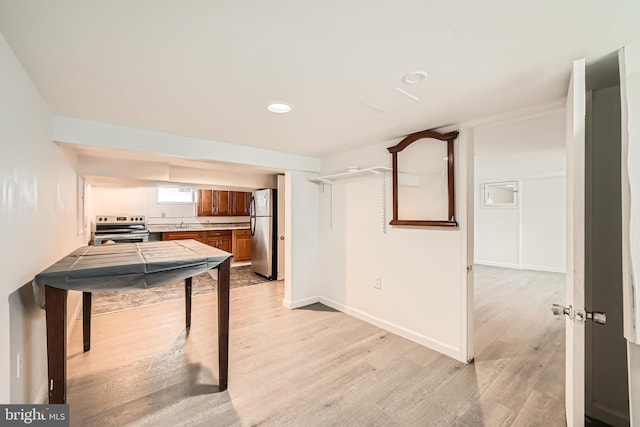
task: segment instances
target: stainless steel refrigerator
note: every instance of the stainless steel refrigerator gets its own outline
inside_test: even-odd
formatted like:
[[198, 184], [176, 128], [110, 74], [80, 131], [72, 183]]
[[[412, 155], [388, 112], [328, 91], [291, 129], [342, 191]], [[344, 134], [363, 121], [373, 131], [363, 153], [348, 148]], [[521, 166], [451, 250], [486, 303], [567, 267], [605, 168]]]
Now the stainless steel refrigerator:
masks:
[[273, 280], [277, 278], [277, 191], [274, 189], [263, 189], [253, 192], [250, 207], [250, 225], [252, 237], [252, 268], [254, 272], [269, 279]]

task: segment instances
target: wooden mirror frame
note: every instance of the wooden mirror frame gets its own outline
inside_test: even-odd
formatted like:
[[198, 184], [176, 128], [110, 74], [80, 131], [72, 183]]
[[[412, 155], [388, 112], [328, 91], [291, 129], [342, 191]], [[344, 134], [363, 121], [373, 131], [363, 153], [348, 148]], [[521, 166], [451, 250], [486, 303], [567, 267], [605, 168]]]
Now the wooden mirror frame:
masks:
[[[444, 227], [455, 227], [458, 225], [455, 219], [455, 203], [454, 180], [454, 157], [453, 142], [457, 137], [459, 132], [455, 131], [444, 133], [429, 130], [425, 130], [410, 134], [394, 146], [386, 148], [392, 155], [393, 191], [393, 218], [390, 222], [390, 225], [423, 226]], [[398, 153], [400, 152], [416, 141], [427, 138], [447, 141], [447, 161], [448, 195], [448, 219], [440, 220], [420, 220], [398, 219], [398, 185], [399, 181], [398, 158]]]

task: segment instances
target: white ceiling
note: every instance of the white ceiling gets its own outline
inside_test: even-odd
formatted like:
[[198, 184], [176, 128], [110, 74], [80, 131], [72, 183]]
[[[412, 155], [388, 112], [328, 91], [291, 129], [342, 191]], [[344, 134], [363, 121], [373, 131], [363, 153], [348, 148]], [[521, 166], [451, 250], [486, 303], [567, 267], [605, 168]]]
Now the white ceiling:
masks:
[[[106, 0], [0, 0], [0, 30], [55, 114], [313, 156], [321, 156], [401, 137], [416, 131], [484, 117], [522, 107], [557, 100], [565, 95], [572, 60], [583, 57], [591, 62], [640, 37], [640, 1], [566, 0], [400, 0], [396, 1], [222, 0]], [[271, 100], [286, 100], [295, 106], [293, 112], [282, 116], [267, 112], [266, 105]], [[401, 82], [404, 73], [421, 68], [430, 74], [424, 82], [412, 85]], [[396, 86], [420, 98], [417, 102], [395, 90]]]

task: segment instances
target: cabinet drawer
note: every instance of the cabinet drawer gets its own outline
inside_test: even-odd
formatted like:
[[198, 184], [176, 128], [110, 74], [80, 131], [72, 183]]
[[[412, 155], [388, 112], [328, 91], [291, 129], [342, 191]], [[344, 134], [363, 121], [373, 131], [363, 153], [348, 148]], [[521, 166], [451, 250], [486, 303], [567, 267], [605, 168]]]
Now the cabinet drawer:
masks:
[[182, 232], [166, 232], [162, 233], [162, 240], [175, 240], [192, 239], [200, 241], [203, 241], [203, 237], [201, 232], [187, 231]]
[[231, 231], [229, 230], [224, 230], [220, 231], [208, 231], [206, 232], [207, 238], [215, 237], [224, 238], [230, 238], [231, 236]]
[[241, 237], [251, 237], [251, 233], [250, 229], [241, 229], [237, 230], [233, 230], [233, 234], [236, 236]]

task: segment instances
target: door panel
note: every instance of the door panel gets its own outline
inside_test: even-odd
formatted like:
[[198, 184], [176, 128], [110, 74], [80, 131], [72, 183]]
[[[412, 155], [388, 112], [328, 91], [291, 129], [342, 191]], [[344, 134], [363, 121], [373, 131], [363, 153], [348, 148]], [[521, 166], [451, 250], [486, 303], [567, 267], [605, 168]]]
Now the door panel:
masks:
[[259, 190], [254, 193], [255, 211], [255, 216], [272, 216], [271, 202], [272, 204], [271, 195], [272, 193], [270, 189], [266, 189], [262, 190]]
[[213, 210], [213, 214], [219, 216], [227, 216], [231, 215], [231, 205], [229, 195], [229, 191], [219, 190], [213, 190], [212, 193]]
[[620, 86], [590, 87], [590, 79], [586, 79], [589, 90], [587, 94], [586, 156], [585, 237], [585, 303], [588, 311], [606, 312], [606, 324], [586, 323], [586, 338], [585, 411], [587, 416], [614, 426], [629, 426], [629, 418], [626, 343], [623, 332], [623, 321], [621, 308], [623, 304], [622, 287], [622, 237], [620, 129]]
[[245, 192], [231, 192], [232, 198], [232, 215], [237, 215], [242, 216], [249, 215], [249, 206], [251, 199], [251, 193]]
[[213, 211], [212, 190], [199, 190], [198, 193], [198, 203], [197, 201], [198, 216], [213, 216]]
[[584, 313], [585, 302], [584, 289], [584, 261], [585, 251], [584, 246], [585, 224], [584, 216], [585, 208], [585, 117], [586, 104], [585, 60], [581, 59], [574, 62], [566, 103], [566, 132], [567, 182], [567, 263], [566, 286], [566, 306], [573, 309], [573, 315], [566, 317], [566, 413], [568, 426], [583, 426], [585, 410], [584, 404], [585, 364], [585, 326], [583, 321], [579, 321], [577, 312]]
[[252, 269], [257, 273], [270, 277], [272, 273], [272, 267], [271, 263], [272, 259], [272, 238], [271, 217], [255, 217], [255, 228], [252, 240]]

